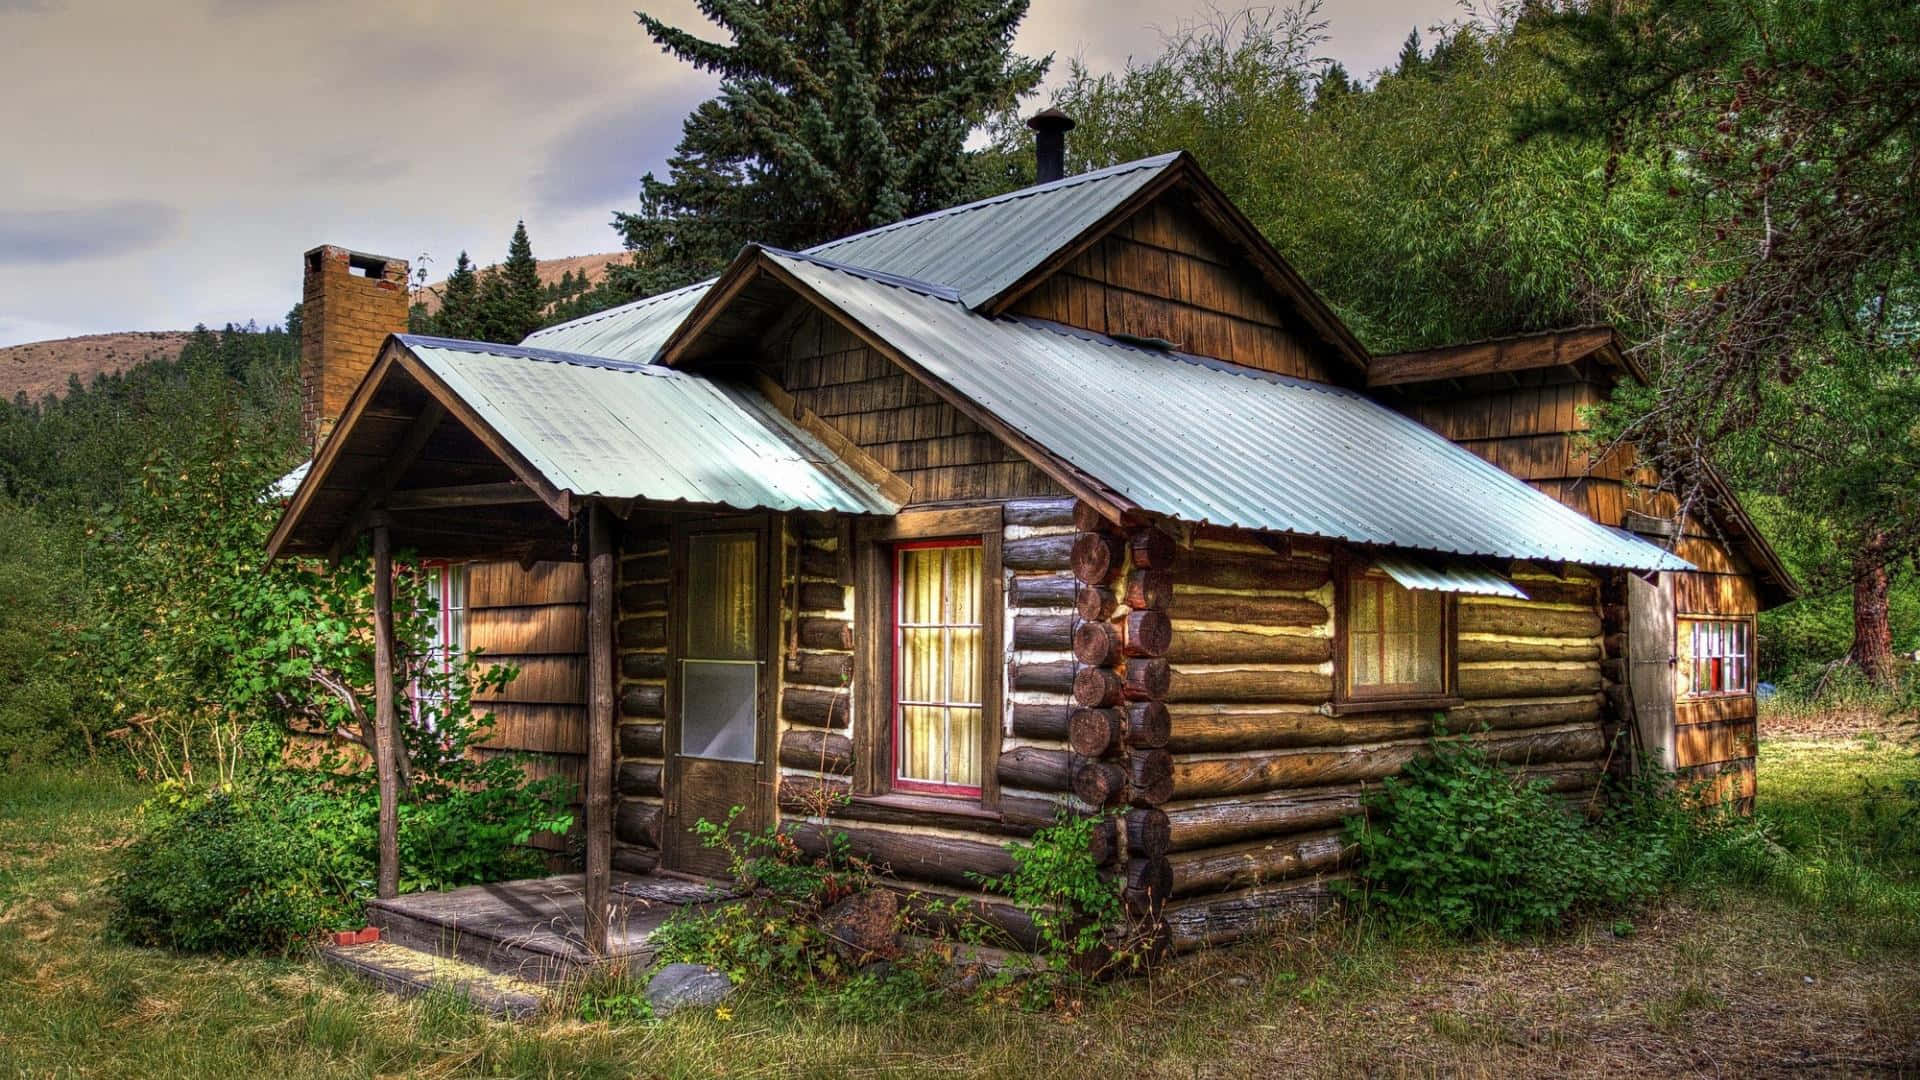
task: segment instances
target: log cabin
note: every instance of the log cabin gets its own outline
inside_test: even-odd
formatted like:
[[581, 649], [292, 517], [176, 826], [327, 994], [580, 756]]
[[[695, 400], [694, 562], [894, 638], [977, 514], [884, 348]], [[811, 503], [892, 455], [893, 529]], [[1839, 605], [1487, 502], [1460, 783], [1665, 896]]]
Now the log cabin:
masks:
[[916, 894], [956, 898], [1028, 945], [1033, 928], [979, 883], [1012, 867], [1006, 846], [1066, 814], [1103, 816], [1095, 847], [1133, 919], [1176, 950], [1223, 942], [1326, 903], [1351, 854], [1340, 830], [1368, 787], [1420, 755], [1437, 718], [1553, 790], [1588, 799], [1607, 769], [1654, 762], [1727, 777], [1719, 798], [1753, 798], [1753, 613], [1793, 595], [1793, 583], [1728, 492], [1709, 511], [1681, 514], [1643, 482], [1624, 449], [1589, 460], [1583, 411], [1636, 371], [1609, 330], [1591, 329], [1374, 357], [1185, 152], [1067, 176], [1059, 168], [1063, 118], [1042, 116], [1039, 184], [794, 252], [750, 243], [717, 278], [534, 333], [516, 346], [405, 334], [404, 262], [327, 247], [308, 253], [305, 366], [316, 452], [269, 543], [272, 557], [336, 556], [372, 533], [377, 558], [403, 548], [441, 567], [444, 635], [526, 669], [497, 703], [497, 748], [530, 751], [583, 790], [588, 945], [604, 939], [609, 873], [725, 874], [692, 827], [738, 810], [737, 828], [780, 827], [811, 851], [838, 835]]

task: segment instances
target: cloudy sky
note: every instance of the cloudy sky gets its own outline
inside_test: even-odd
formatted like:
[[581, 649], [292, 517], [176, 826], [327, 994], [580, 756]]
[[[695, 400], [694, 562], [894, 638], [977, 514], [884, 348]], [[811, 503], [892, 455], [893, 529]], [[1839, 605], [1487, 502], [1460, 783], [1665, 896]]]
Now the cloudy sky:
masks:
[[[0, 169], [0, 345], [86, 333], [279, 319], [298, 296], [300, 252], [323, 241], [410, 259], [426, 253], [438, 278], [462, 247], [489, 261], [502, 251], [515, 218], [525, 217], [539, 256], [617, 250], [609, 211], [633, 204], [639, 175], [663, 166], [685, 112], [712, 92], [712, 81], [660, 53], [634, 21], [634, 6], [693, 29], [704, 25], [687, 0], [0, 0], [0, 141], [9, 163]], [[1236, 4], [1225, 0], [1037, 0], [1017, 42], [1023, 53], [1055, 53], [1057, 73], [1076, 55], [1099, 71], [1154, 52], [1163, 30]], [[1458, 16], [1458, 0], [1325, 0], [1331, 39], [1325, 51], [1359, 74], [1388, 65], [1407, 31]]]

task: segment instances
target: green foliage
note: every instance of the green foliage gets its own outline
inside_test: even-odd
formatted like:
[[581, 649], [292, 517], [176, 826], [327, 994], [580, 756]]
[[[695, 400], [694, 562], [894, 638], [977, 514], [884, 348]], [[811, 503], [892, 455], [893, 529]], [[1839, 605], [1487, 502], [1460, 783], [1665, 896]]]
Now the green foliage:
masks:
[[[557, 299], [541, 280], [524, 221], [519, 221], [511, 235], [504, 262], [478, 271], [463, 250], [441, 290], [439, 310], [427, 315], [421, 308], [410, 321], [418, 332], [447, 337], [516, 345], [534, 330], [551, 321], [547, 312]], [[574, 296], [585, 286], [582, 281], [566, 295]]]
[[84, 596], [77, 564], [78, 545], [68, 536], [0, 495], [0, 596], [7, 599], [0, 607], [0, 769], [17, 769], [31, 762], [79, 759], [90, 747], [92, 733], [74, 708], [74, 673], [60, 647], [57, 630], [75, 617]]
[[109, 891], [116, 908], [112, 924], [117, 935], [132, 943], [196, 952], [284, 952], [327, 927], [346, 925], [356, 914], [367, 864], [336, 844], [332, 830], [317, 828], [302, 812], [314, 807], [308, 800], [272, 797], [267, 793], [190, 793], [174, 787], [148, 804], [144, 832], [126, 851]]
[[1349, 892], [1364, 908], [1396, 927], [1428, 927], [1453, 936], [1479, 933], [1506, 935], [1553, 929], [1575, 914], [1618, 910], [1656, 893], [1667, 880], [1672, 856], [1665, 830], [1642, 828], [1658, 801], [1629, 798], [1602, 823], [1591, 824], [1573, 813], [1540, 783], [1504, 771], [1482, 749], [1464, 737], [1441, 734], [1432, 739], [1432, 755], [1418, 759], [1367, 797], [1367, 816], [1349, 821], [1348, 833], [1357, 850], [1357, 885]]
[[1037, 85], [1049, 62], [1012, 53], [1013, 35], [1028, 10], [1027, 0], [830, 0], [820, 3], [771, 5], [738, 0], [713, 0], [700, 8], [731, 43], [712, 42], [641, 14], [646, 32], [671, 56], [721, 77], [720, 94], [688, 115], [665, 181], [646, 176], [639, 211], [616, 213], [616, 225], [638, 257], [633, 265], [613, 269], [614, 287], [630, 296], [646, 295], [696, 280], [724, 264], [748, 240], [795, 249], [964, 201], [978, 190], [981, 176], [965, 146], [969, 134], [995, 111], [1010, 108]]
[[[1648, 284], [1663, 275], [1668, 241], [1681, 226], [1662, 188], [1621, 181], [1608, 188], [1603, 140], [1517, 140], [1512, 133], [1519, 110], [1553, 92], [1558, 78], [1533, 47], [1542, 31], [1526, 20], [1507, 27], [1469, 24], [1448, 30], [1430, 60], [1419, 59], [1417, 35], [1409, 39], [1402, 70], [1381, 74], [1370, 88], [1354, 84], [1322, 58], [1326, 27], [1311, 4], [1224, 14], [1171, 34], [1160, 54], [1109, 74], [1074, 65], [1055, 102], [1080, 121], [1069, 141], [1070, 169], [1092, 168], [1177, 149], [1187, 149], [1314, 288], [1331, 302], [1371, 350], [1386, 352], [1595, 321], [1619, 322], [1634, 337]], [[998, 127], [1005, 153], [1026, 153], [1026, 132], [1010, 124]]]
[[1064, 972], [1101, 948], [1109, 933], [1122, 922], [1118, 886], [1103, 875], [1091, 852], [1094, 830], [1109, 826], [1108, 818], [1082, 816], [1062, 810], [1053, 825], [1037, 831], [1031, 839], [1007, 845], [1015, 866], [1011, 874], [982, 878], [983, 887], [1007, 896], [1033, 920], [1050, 967]]

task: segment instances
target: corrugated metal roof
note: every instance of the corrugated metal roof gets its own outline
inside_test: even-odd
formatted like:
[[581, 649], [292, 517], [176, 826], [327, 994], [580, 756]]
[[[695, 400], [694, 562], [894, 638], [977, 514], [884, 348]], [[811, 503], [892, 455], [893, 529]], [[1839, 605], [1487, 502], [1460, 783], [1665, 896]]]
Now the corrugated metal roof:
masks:
[[1604, 528], [1400, 414], [1346, 389], [1244, 369], [1185, 354], [1157, 352], [1038, 320], [988, 317], [903, 283], [884, 284], [796, 255], [768, 252], [785, 270], [932, 374], [1066, 462], [1145, 509], [1182, 520], [1333, 538], [1382, 547], [1644, 569], [1687, 569], [1688, 564], [1636, 538]]
[[1156, 156], [1025, 188], [996, 197], [899, 222], [807, 249], [807, 254], [948, 287], [958, 292], [962, 303], [975, 309], [1013, 284], [1149, 184], [1180, 157], [1177, 153]]
[[[807, 254], [865, 269], [934, 284], [953, 291], [968, 307], [975, 307], [1009, 287], [1154, 180], [1180, 157], [1177, 152], [1121, 164], [909, 219], [815, 246]], [[523, 344], [650, 363], [669, 336], [712, 285], [709, 280], [532, 333]]]
[[661, 345], [692, 310], [714, 282], [708, 280], [534, 332], [525, 339], [523, 345], [616, 358], [638, 363], [650, 363]]
[[750, 390], [665, 369], [552, 351], [403, 335], [397, 340], [557, 488], [584, 496], [722, 505], [743, 509], [810, 510], [892, 514], [899, 507]]
[[1430, 566], [1416, 559], [1392, 553], [1382, 553], [1371, 558], [1372, 565], [1385, 573], [1404, 588], [1411, 589], [1493, 596], [1524, 600], [1528, 599], [1525, 593], [1505, 578], [1488, 570], [1457, 561], [1449, 561], [1438, 567]]

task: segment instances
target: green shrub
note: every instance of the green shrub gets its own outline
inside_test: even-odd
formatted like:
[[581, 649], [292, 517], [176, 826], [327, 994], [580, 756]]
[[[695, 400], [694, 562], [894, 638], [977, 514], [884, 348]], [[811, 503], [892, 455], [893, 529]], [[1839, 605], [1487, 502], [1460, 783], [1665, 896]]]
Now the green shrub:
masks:
[[1461, 736], [1435, 736], [1431, 755], [1418, 759], [1367, 797], [1367, 816], [1349, 820], [1349, 834], [1358, 851], [1356, 882], [1347, 892], [1367, 910], [1396, 928], [1429, 927], [1454, 936], [1482, 933], [1512, 935], [1555, 927], [1574, 914], [1621, 909], [1656, 892], [1671, 875], [1670, 819], [1655, 795], [1628, 799], [1596, 824], [1575, 814], [1541, 784], [1503, 771], [1481, 748]]
[[1009, 875], [981, 878], [984, 888], [1007, 896], [1032, 919], [1045, 957], [1052, 968], [1063, 972], [1103, 946], [1108, 932], [1120, 923], [1122, 913], [1117, 885], [1102, 873], [1092, 854], [1092, 833], [1108, 824], [1104, 818], [1082, 816], [1062, 810], [1053, 825], [1037, 831], [1030, 840], [1006, 845], [1016, 868]]
[[174, 791], [149, 803], [147, 829], [126, 851], [109, 891], [115, 906], [110, 923], [119, 937], [132, 943], [197, 952], [284, 952], [312, 934], [355, 918], [370, 864], [355, 850], [338, 848], [327, 830], [312, 827], [307, 800], [263, 797], [229, 792], [187, 795]]

